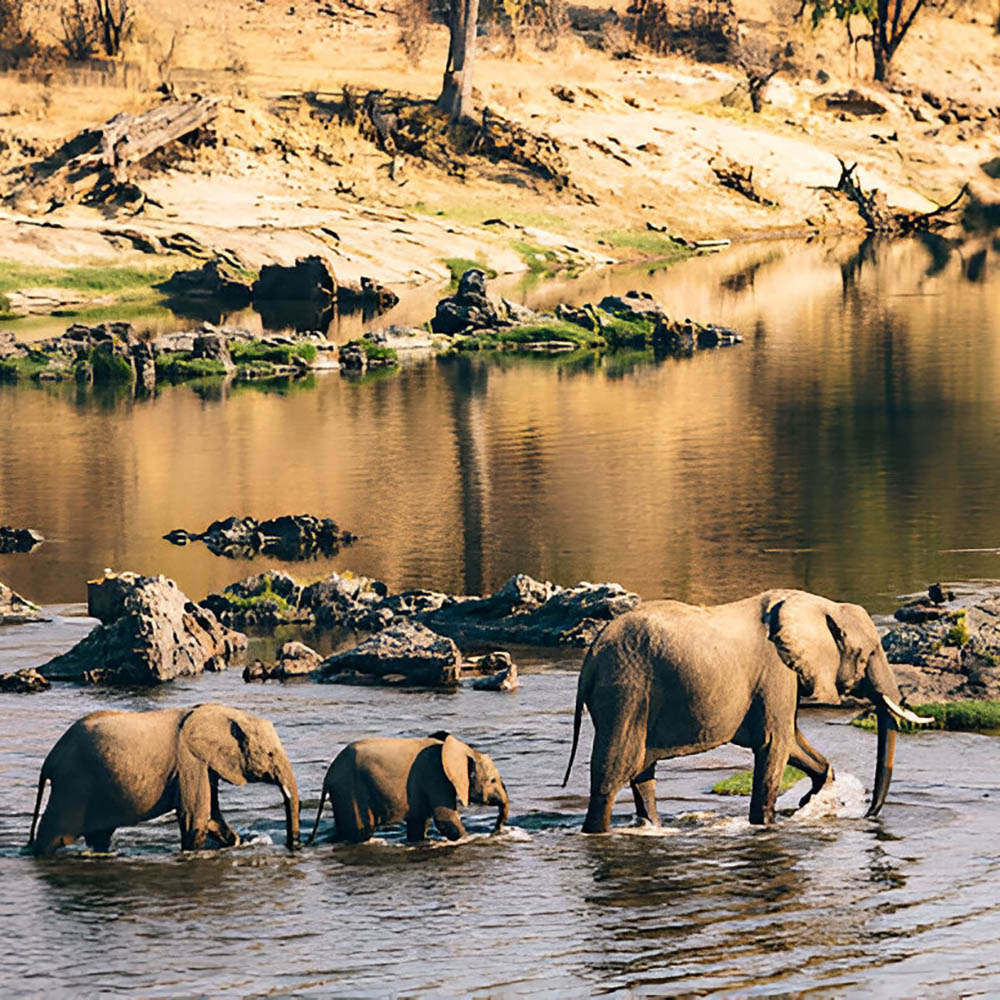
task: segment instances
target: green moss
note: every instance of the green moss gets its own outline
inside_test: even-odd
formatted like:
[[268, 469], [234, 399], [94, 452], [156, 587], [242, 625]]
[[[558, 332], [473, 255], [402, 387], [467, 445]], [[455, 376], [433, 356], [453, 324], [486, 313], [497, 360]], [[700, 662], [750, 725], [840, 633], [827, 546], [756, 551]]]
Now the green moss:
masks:
[[[738, 773], [716, 783], [712, 789], [712, 793], [720, 795], [736, 795], [749, 796], [752, 792], [753, 774], [752, 769]], [[784, 792], [805, 776], [803, 772], [791, 766], [786, 766], [781, 779], [780, 791]]]
[[970, 634], [968, 629], [967, 620], [966, 609], [959, 609], [952, 614], [953, 624], [946, 635], [944, 641], [944, 645], [959, 647], [965, 646], [970, 641]]
[[234, 362], [238, 364], [245, 362], [266, 362], [285, 365], [290, 364], [293, 353], [293, 346], [268, 344], [258, 341], [240, 341], [234, 340], [229, 343], [229, 349]]
[[174, 382], [203, 377], [225, 375], [225, 369], [222, 363], [213, 359], [201, 358], [193, 358], [182, 352], [166, 352], [156, 356], [155, 363], [157, 378]]
[[368, 361], [380, 361], [394, 364], [398, 362], [398, 353], [395, 348], [373, 342], [364, 338], [360, 338], [348, 342], [344, 347], [356, 346], [362, 351]]
[[90, 362], [95, 383], [102, 382], [117, 382], [122, 383], [134, 380], [135, 374], [133, 368], [125, 358], [111, 350], [93, 350], [90, 354]]
[[631, 320], [608, 314], [602, 313], [600, 318], [602, 323], [602, 333], [611, 348], [635, 348], [642, 349], [652, 346], [652, 336], [655, 324], [652, 320], [640, 319]]
[[454, 258], [447, 258], [442, 261], [449, 270], [451, 274], [452, 283], [456, 284], [464, 273], [471, 269], [478, 269], [483, 271], [488, 279], [492, 279], [497, 277], [497, 272], [480, 261], [464, 258], [456, 257]]
[[587, 348], [599, 348], [605, 346], [605, 341], [601, 334], [562, 320], [555, 319], [546, 322], [515, 327], [473, 337], [460, 338], [453, 344], [453, 348], [460, 351], [477, 350], [494, 350], [523, 345], [556, 341], [563, 341]]
[[294, 609], [285, 598], [275, 593], [273, 589], [273, 583], [270, 577], [266, 577], [260, 590], [254, 594], [246, 596], [237, 596], [227, 588], [223, 593], [226, 599], [233, 607], [246, 610], [266, 604], [274, 605], [277, 615], [284, 618], [290, 618], [294, 616]]
[[49, 367], [49, 361], [40, 357], [18, 356], [0, 361], [0, 381], [9, 382], [16, 382], [37, 377], [40, 373]]
[[293, 355], [306, 361], [311, 365], [316, 359], [318, 351], [314, 344], [307, 342], [303, 342], [295, 345], [292, 351]]
[[[919, 715], [932, 717], [935, 721], [925, 726], [916, 725], [902, 720], [898, 723], [900, 731], [906, 733], [918, 732], [927, 729], [958, 731], [990, 732], [1000, 730], [1000, 701], [959, 701], [948, 703], [933, 703], [911, 706], [913, 711]], [[852, 724], [860, 728], [873, 731], [877, 728], [876, 716], [872, 709], [853, 720]]]

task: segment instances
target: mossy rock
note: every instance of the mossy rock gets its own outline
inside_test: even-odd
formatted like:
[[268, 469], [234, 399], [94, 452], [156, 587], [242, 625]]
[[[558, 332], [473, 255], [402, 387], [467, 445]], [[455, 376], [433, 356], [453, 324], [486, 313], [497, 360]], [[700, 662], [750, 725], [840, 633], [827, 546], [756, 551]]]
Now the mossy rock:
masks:
[[134, 369], [127, 359], [115, 351], [111, 344], [94, 349], [90, 354], [90, 362], [94, 383], [124, 383], [134, 381], [135, 377]]
[[[752, 794], [753, 770], [745, 770], [737, 773], [716, 783], [711, 790], [713, 794], [750, 796]], [[784, 792], [806, 776], [803, 772], [789, 765], [785, 769], [782, 776], [779, 792]]]
[[225, 366], [217, 360], [205, 358], [193, 358], [184, 352], [165, 352], [155, 357], [155, 365], [157, 378], [172, 382], [185, 381], [191, 379], [215, 376], [221, 376], [225, 374]]

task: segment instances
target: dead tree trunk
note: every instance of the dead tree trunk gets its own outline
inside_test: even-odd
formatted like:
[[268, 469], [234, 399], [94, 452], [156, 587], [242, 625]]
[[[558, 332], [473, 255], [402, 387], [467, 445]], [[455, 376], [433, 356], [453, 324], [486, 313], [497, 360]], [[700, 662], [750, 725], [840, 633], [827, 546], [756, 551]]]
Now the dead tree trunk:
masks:
[[437, 101], [438, 107], [449, 115], [453, 122], [470, 116], [472, 109], [472, 74], [478, 18], [479, 0], [451, 0], [449, 20], [450, 41], [448, 59], [444, 76], [442, 92]]

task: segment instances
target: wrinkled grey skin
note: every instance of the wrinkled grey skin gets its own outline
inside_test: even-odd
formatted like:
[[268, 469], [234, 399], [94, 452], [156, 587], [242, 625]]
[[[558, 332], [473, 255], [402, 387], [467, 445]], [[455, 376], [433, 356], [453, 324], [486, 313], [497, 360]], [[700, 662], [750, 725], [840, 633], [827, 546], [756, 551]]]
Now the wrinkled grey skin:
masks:
[[378, 826], [405, 822], [408, 842], [424, 840], [431, 819], [439, 832], [452, 841], [466, 836], [457, 808], [473, 802], [500, 806], [495, 830], [499, 830], [507, 819], [509, 805], [506, 789], [492, 760], [449, 734], [439, 733], [427, 738], [375, 738], [358, 741], [343, 748], [327, 769], [316, 818], [309, 843], [314, 840], [326, 797], [330, 798], [335, 815], [336, 839], [357, 843], [370, 839]]
[[[201, 849], [209, 833], [226, 847], [239, 844], [239, 838], [222, 817], [218, 801], [218, 779], [237, 785], [258, 781], [278, 785], [285, 801], [287, 845], [292, 849], [299, 836], [299, 802], [295, 775], [272, 723], [221, 704], [206, 704], [193, 707], [146, 712], [96, 711], [78, 720], [64, 733], [47, 756], [41, 770], [29, 844], [36, 855], [46, 855], [82, 836], [91, 849], [107, 852], [115, 828], [135, 824], [176, 810], [183, 850]], [[39, 824], [38, 815], [46, 780], [52, 784], [50, 797]]]
[[654, 769], [657, 760], [702, 752], [728, 742], [754, 750], [754, 771], [750, 823], [771, 823], [783, 769], [789, 762], [809, 775], [813, 786], [800, 803], [801, 807], [834, 775], [828, 761], [808, 743], [796, 724], [800, 692], [824, 703], [838, 704], [842, 695], [864, 696], [876, 705], [880, 733], [875, 783], [869, 816], [879, 811], [888, 789], [897, 723], [886, 697], [899, 706], [900, 695], [872, 620], [861, 606], [837, 603], [803, 591], [771, 590], [734, 603], [702, 608], [673, 601], [647, 602], [612, 621], [593, 642], [580, 672], [569, 773], [577, 747], [583, 706], [587, 706], [595, 726], [588, 810], [583, 831], [607, 832], [615, 795], [627, 783], [631, 783], [638, 819], [657, 825]]

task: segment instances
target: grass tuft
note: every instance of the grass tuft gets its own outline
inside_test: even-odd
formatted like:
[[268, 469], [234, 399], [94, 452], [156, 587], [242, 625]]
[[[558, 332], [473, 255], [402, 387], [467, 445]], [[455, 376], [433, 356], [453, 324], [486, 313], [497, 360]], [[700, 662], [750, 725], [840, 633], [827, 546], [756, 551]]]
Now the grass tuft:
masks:
[[[750, 796], [752, 792], [753, 773], [751, 769], [740, 772], [718, 782], [712, 787], [712, 793], [720, 795], [735, 795]], [[805, 776], [803, 772], [789, 765], [785, 769], [781, 779], [780, 792], [784, 792]]]
[[[1000, 731], [1000, 701], [958, 701], [949, 703], [933, 703], [911, 706], [913, 711], [920, 715], [933, 717], [935, 721], [927, 726], [920, 726], [902, 720], [898, 723], [900, 731], [906, 733], [918, 732], [925, 729], [980, 732]], [[870, 710], [851, 721], [854, 726], [874, 732], [877, 728], [877, 723], [874, 711]]]

